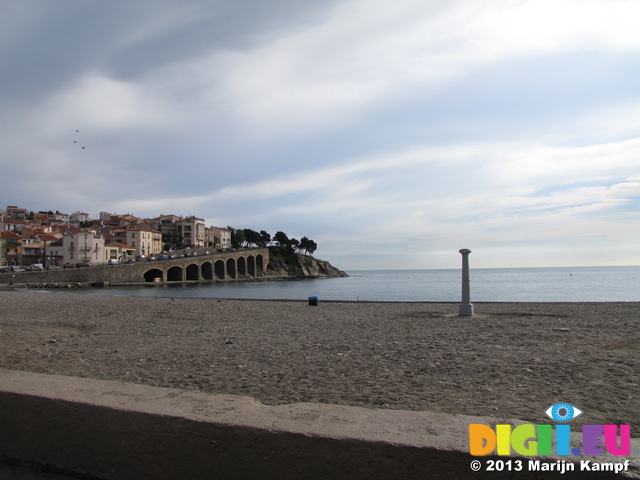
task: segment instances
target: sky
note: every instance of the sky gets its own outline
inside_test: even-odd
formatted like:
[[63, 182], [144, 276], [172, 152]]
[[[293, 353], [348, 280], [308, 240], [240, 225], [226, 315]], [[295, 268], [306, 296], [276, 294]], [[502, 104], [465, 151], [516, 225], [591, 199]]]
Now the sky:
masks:
[[203, 217], [207, 226], [231, 226], [313, 239], [318, 245], [315, 255], [344, 270], [460, 268], [460, 248], [469, 248], [471, 268], [622, 265], [640, 265], [640, 34], [637, 27], [640, 5], [637, 0], [353, 0], [332, 1], [290, 0], [95, 1], [77, 0], [2, 0], [0, 23], [0, 209], [12, 204], [35, 211], [86, 212], [95, 218], [100, 211], [149, 217], [170, 214]]

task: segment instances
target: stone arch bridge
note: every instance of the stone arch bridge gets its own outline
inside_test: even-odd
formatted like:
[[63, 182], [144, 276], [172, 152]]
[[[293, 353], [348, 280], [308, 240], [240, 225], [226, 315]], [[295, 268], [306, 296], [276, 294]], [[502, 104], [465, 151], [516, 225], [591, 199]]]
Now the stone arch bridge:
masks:
[[245, 278], [263, 276], [269, 261], [269, 249], [258, 249], [242, 250], [229, 253], [218, 253], [159, 261], [140, 263], [136, 264], [137, 269], [138, 281], [151, 282], [209, 281], [220, 280], [234, 280]]
[[244, 249], [231, 252], [215, 253], [165, 260], [119, 265], [104, 265], [82, 268], [36, 272], [27, 272], [12, 274], [0, 274], [0, 283], [16, 282], [21, 283], [106, 282], [111, 284], [151, 282], [155, 283], [197, 281], [230, 281], [264, 276], [269, 262], [269, 248], [259, 248], [257, 249]]

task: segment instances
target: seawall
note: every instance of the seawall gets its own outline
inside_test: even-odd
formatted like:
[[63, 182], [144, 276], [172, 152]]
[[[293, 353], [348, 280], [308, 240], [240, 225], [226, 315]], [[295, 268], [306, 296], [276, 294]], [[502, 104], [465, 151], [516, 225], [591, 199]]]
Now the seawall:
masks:
[[[6, 370], [0, 370], [0, 458], [46, 466], [103, 479], [301, 479], [339, 479], [512, 478], [513, 471], [473, 472], [470, 467], [473, 458], [468, 453], [468, 424], [473, 423], [495, 424], [503, 419], [315, 404], [263, 405], [247, 397], [219, 395], [125, 383]], [[581, 478], [581, 472], [558, 474], [544, 472], [544, 478]], [[525, 471], [517, 472], [517, 478], [543, 478], [539, 472]], [[589, 479], [621, 478], [610, 471], [599, 474], [590, 474]]]

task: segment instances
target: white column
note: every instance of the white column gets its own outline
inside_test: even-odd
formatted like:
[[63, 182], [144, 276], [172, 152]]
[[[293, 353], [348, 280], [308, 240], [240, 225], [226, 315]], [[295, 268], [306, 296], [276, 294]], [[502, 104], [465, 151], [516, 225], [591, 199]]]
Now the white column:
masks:
[[459, 316], [471, 316], [474, 312], [473, 306], [470, 301], [470, 286], [469, 263], [469, 255], [472, 251], [468, 249], [462, 249], [458, 251], [462, 256], [462, 300], [459, 309]]

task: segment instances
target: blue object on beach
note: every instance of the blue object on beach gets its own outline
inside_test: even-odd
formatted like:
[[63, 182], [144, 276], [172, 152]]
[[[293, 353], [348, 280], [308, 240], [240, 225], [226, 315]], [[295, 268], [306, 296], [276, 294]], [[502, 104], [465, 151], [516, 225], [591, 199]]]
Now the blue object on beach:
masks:
[[309, 298], [308, 296], [309, 305], [312, 306], [318, 306], [318, 296], [310, 296]]

